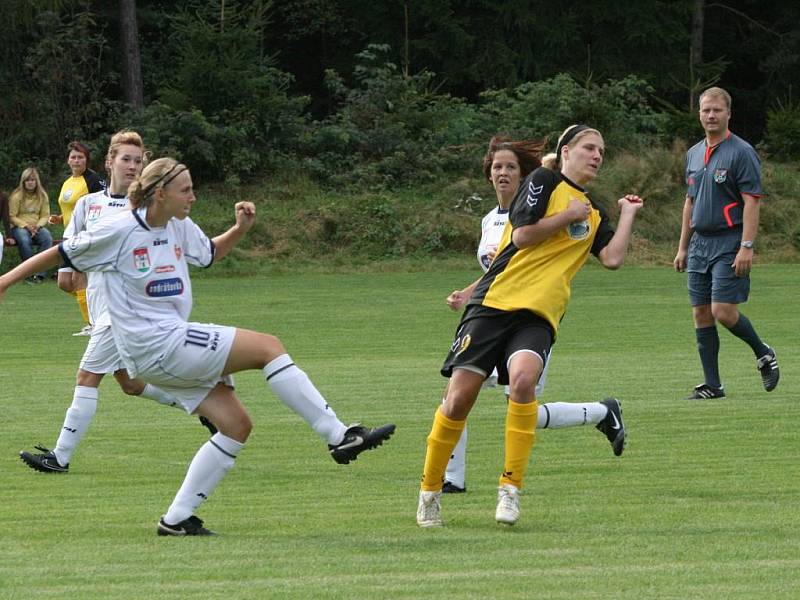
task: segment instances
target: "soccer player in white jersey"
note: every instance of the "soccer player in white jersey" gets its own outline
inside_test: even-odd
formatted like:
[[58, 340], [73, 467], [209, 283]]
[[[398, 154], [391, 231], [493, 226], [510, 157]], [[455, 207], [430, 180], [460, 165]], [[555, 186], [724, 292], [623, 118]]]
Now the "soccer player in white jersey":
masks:
[[[103, 292], [100, 288], [102, 273], [90, 273], [87, 297], [93, 327], [90, 339], [79, 366], [71, 405], [68, 409], [54, 449], [38, 446], [39, 453], [22, 451], [19, 456], [30, 468], [47, 473], [68, 473], [73, 453], [88, 429], [96, 412], [99, 394], [99, 385], [106, 374], [112, 373], [125, 393], [150, 399], [169, 406], [177, 406], [177, 400], [162, 390], [139, 379], [131, 379], [121, 363], [114, 341]], [[144, 144], [140, 135], [134, 131], [122, 130], [112, 136], [106, 158], [110, 181], [109, 189], [82, 196], [76, 204], [63, 238], [68, 239], [82, 231], [95, 228], [99, 220], [128, 209], [127, 189], [142, 170], [145, 154]], [[59, 277], [84, 276], [70, 269], [59, 269]]]
[[[508, 220], [509, 207], [523, 178], [539, 166], [543, 143], [529, 141], [514, 141], [504, 136], [493, 136], [483, 160], [484, 174], [494, 187], [498, 205], [483, 217], [481, 225], [481, 237], [477, 251], [477, 259], [484, 272], [488, 271]], [[553, 429], [594, 424], [608, 439], [616, 456], [620, 456], [624, 450], [626, 433], [622, 419], [620, 403], [617, 399], [609, 398], [599, 402], [575, 403], [558, 402], [542, 404], [538, 406], [537, 429]], [[442, 493], [462, 493], [466, 491], [466, 457], [467, 431], [466, 426], [448, 462]], [[479, 280], [462, 290], [455, 290], [445, 300], [453, 310], [460, 310], [470, 298]], [[547, 375], [552, 358], [552, 351], [535, 388], [535, 397], [540, 397], [544, 390]], [[497, 369], [487, 379], [483, 387], [494, 387], [497, 379]], [[509, 396], [509, 386], [505, 385], [505, 395]], [[615, 417], [621, 427], [616, 427]]]
[[195, 199], [189, 168], [171, 158], [161, 158], [149, 164], [128, 191], [132, 210], [101, 220], [93, 231], [84, 231], [0, 277], [0, 300], [9, 286], [23, 279], [30, 270], [58, 264], [58, 254], [75, 270], [103, 271], [102, 284], [107, 300], [114, 338], [129, 375], [157, 385], [175, 397], [188, 413], [203, 415], [219, 429], [198, 451], [190, 464], [181, 488], [156, 527], [159, 535], [213, 535], [194, 513], [232, 467], [251, 430], [250, 417], [234, 393], [231, 375], [242, 370], [261, 369], [275, 395], [302, 416], [327, 442], [334, 461], [345, 464], [355, 459], [362, 451], [377, 447], [390, 437], [396, 427], [391, 424], [372, 429], [360, 425], [344, 426], [304, 372], [295, 365], [278, 338], [272, 335], [220, 325], [188, 322], [192, 306], [192, 291], [187, 264], [205, 267], [228, 254], [251, 228], [255, 218], [255, 206], [248, 201], [235, 204], [236, 223], [224, 233], [210, 240], [188, 216]]

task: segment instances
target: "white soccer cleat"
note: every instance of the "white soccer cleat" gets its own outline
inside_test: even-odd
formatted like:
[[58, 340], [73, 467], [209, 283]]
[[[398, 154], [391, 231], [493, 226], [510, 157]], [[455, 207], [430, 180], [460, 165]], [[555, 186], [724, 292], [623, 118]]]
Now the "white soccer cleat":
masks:
[[417, 513], [417, 524], [421, 527], [425, 528], [442, 526], [443, 522], [441, 516], [441, 509], [440, 504], [442, 492], [424, 491], [420, 491]]
[[513, 525], [518, 521], [520, 515], [519, 500], [519, 492], [518, 488], [510, 484], [504, 484], [498, 488], [498, 500], [495, 518], [498, 523]]

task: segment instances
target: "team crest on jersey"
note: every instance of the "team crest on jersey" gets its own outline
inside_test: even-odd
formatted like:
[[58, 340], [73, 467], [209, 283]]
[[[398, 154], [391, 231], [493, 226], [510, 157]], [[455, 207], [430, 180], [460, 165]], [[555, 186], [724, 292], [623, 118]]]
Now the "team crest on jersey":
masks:
[[155, 297], [163, 297], [181, 295], [184, 290], [184, 285], [182, 279], [176, 277], [174, 278], [160, 279], [148, 282], [145, 288], [145, 291], [148, 296]]
[[727, 177], [727, 169], [716, 169], [714, 172], [714, 181], [719, 184], [724, 183]]
[[88, 213], [87, 217], [88, 221], [92, 222], [96, 221], [100, 217], [102, 210], [102, 205], [97, 204], [93, 204], [89, 206]]
[[526, 199], [527, 204], [532, 207], [537, 205], [539, 199], [538, 197], [541, 193], [543, 189], [543, 185], [535, 186], [531, 180], [528, 184], [528, 191]]
[[69, 202], [73, 194], [73, 190], [70, 189], [65, 191], [63, 197], [64, 202]]
[[570, 223], [567, 229], [569, 237], [574, 240], [580, 240], [585, 239], [588, 235], [590, 231], [590, 224], [588, 219], [581, 222], [576, 222]]
[[145, 248], [138, 248], [134, 249], [133, 253], [134, 259], [134, 264], [137, 270], [141, 272], [145, 272], [149, 270], [151, 265], [148, 250], [145, 246]]
[[175, 244], [174, 246], [174, 250], [176, 258], [176, 259], [180, 260], [182, 256], [182, 249], [179, 245]]

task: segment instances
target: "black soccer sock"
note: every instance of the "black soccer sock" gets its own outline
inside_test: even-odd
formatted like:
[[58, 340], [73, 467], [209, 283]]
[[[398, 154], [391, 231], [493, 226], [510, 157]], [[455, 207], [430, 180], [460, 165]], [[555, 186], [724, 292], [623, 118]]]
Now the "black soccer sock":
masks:
[[732, 327], [728, 328], [731, 333], [742, 340], [750, 346], [754, 353], [756, 358], [759, 358], [767, 353], [769, 347], [761, 341], [748, 318], [740, 312], [739, 319]]
[[716, 326], [713, 325], [709, 327], [697, 328], [696, 332], [697, 346], [704, 374], [705, 382], [708, 385], [717, 388], [722, 388], [720, 379], [718, 362], [719, 346], [720, 346], [718, 332]]

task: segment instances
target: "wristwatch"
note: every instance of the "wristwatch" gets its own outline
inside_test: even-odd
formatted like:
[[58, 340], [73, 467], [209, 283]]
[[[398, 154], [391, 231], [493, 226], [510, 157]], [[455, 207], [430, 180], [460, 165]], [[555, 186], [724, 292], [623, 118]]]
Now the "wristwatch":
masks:
[[741, 247], [749, 249], [753, 249], [754, 245], [754, 241], [750, 240], [742, 240], [740, 244]]

